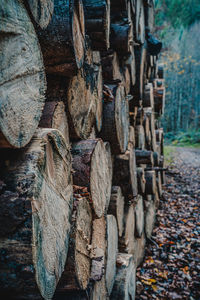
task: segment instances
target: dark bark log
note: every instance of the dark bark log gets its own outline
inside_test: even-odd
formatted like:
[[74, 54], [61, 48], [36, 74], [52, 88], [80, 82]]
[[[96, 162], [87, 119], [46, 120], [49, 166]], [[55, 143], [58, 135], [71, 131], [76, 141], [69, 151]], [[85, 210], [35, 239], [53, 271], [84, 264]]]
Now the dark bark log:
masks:
[[141, 237], [143, 232], [144, 232], [144, 213], [143, 200], [142, 196], [139, 195], [137, 201], [137, 203], [135, 209], [135, 233], [136, 237], [140, 238]]
[[138, 188], [138, 192], [141, 196], [142, 195], [145, 193], [145, 186], [146, 182], [145, 177], [144, 169], [140, 167], [141, 168], [137, 168], [137, 176]]
[[119, 60], [117, 53], [111, 50], [104, 52], [101, 53], [103, 76], [104, 82], [109, 83], [111, 83], [116, 80], [120, 80], [122, 83], [123, 79], [123, 75], [121, 71]]
[[110, 44], [110, 0], [102, 0], [104, 1], [96, 0], [83, 0], [85, 12], [85, 16], [86, 30], [92, 41], [92, 48], [96, 50], [105, 50], [109, 48]]
[[111, 294], [113, 287], [115, 279], [116, 273], [116, 264], [118, 248], [118, 234], [117, 223], [115, 217], [112, 215], [107, 215], [107, 246], [106, 265], [105, 277], [106, 279], [106, 286], [108, 294], [109, 295]]
[[113, 291], [110, 297], [111, 300], [117, 300], [122, 299], [126, 300], [133, 299], [135, 298], [136, 286], [136, 269], [135, 264], [133, 260], [133, 256], [128, 254], [120, 253], [119, 252], [117, 259], [117, 273], [114, 286]]
[[143, 150], [137, 150], [135, 151], [136, 157], [136, 161], [137, 165], [146, 164], [150, 166], [153, 166], [154, 164], [153, 157], [153, 153], [151, 151]]
[[[84, 187], [88, 188], [91, 194], [91, 200], [93, 207], [93, 209], [97, 217], [101, 217], [105, 212], [108, 199], [110, 196], [108, 191], [111, 191], [111, 187], [110, 172], [108, 162], [108, 154], [106, 151], [104, 143], [101, 139], [97, 139], [93, 140], [86, 140], [78, 142], [73, 144], [72, 148], [73, 162], [73, 171], [74, 169], [73, 178], [74, 184]], [[101, 162], [101, 164], [98, 163]]]
[[92, 212], [89, 203], [87, 199], [83, 197], [74, 190], [74, 199], [72, 219], [69, 245], [69, 249], [64, 271], [60, 280], [57, 287], [55, 297], [58, 298], [64, 296], [66, 292], [77, 290], [85, 290], [88, 285], [90, 277], [90, 271], [91, 263], [89, 247], [91, 243]]
[[163, 79], [164, 77], [164, 65], [163, 64], [159, 64], [158, 66], [158, 70], [157, 75], [158, 73], [158, 78]]
[[131, 200], [137, 196], [137, 173], [135, 155], [135, 151], [131, 149], [125, 153], [126, 154], [116, 156], [114, 161], [113, 180], [113, 184], [121, 187], [123, 195], [125, 196], [126, 201], [127, 201]]
[[156, 181], [156, 176], [155, 171], [145, 171], [145, 175], [146, 185], [145, 191], [146, 195], [153, 195], [155, 194], [157, 190]]
[[110, 214], [114, 215], [117, 221], [119, 238], [120, 236], [121, 238], [124, 228], [124, 198], [122, 194], [121, 189], [119, 186], [113, 186], [112, 188], [110, 202], [108, 212], [108, 214]]
[[20, 148], [25, 146], [31, 139], [38, 125], [41, 116], [45, 98], [46, 83], [43, 62], [39, 44], [35, 31], [27, 12], [21, 1], [13, 0], [8, 1], [2, 0], [0, 4], [0, 67], [1, 71], [0, 80], [0, 104], [1, 108], [0, 112], [0, 147], [8, 147]]
[[65, 106], [63, 102], [56, 102], [52, 101], [54, 102], [46, 102], [44, 107], [42, 116], [40, 120], [39, 127], [44, 128], [51, 128], [58, 129], [62, 134], [65, 139], [66, 142], [69, 146], [69, 131], [67, 118], [65, 110]]
[[143, 108], [138, 108], [137, 112], [136, 121], [136, 125], [143, 125], [144, 117], [144, 112]]
[[45, 29], [48, 25], [51, 20], [53, 14], [54, 8], [54, 0], [41, 0], [37, 1], [33, 0], [27, 0], [28, 6], [34, 20], [40, 27], [41, 29]]
[[148, 83], [145, 87], [144, 94], [143, 103], [142, 101], [143, 107], [151, 107], [153, 110], [154, 106], [154, 100], [153, 87], [152, 83]]
[[154, 166], [157, 167], [159, 166], [160, 158], [160, 156], [158, 152], [153, 152], [153, 154]]
[[160, 115], [164, 113], [165, 101], [165, 87], [160, 87], [162, 88], [154, 88], [154, 98], [155, 112], [159, 114]]
[[70, 229], [71, 210], [73, 197], [71, 171], [71, 158], [70, 151], [61, 135], [57, 130], [49, 129], [40, 129], [33, 138], [31, 143], [25, 149], [13, 152], [8, 151], [1, 153], [1, 176], [6, 184], [6, 186], [0, 197], [1, 212], [0, 217], [1, 230], [0, 261], [1, 266], [0, 271], [0, 285], [1, 289], [0, 293], [7, 299], [51, 299], [55, 291], [59, 279], [63, 271], [67, 255]]
[[103, 139], [110, 142], [112, 153], [118, 154], [126, 151], [128, 145], [129, 125], [129, 114], [128, 101], [125, 96], [124, 89], [121, 85], [110, 85], [108, 86], [114, 97], [113, 101], [104, 101], [103, 110], [103, 119], [102, 130], [100, 134]]
[[81, 0], [76, 1], [66, 0], [54, 0], [54, 9], [53, 14], [51, 20], [49, 24], [45, 30], [37, 29], [38, 34], [43, 55], [45, 67], [48, 74], [53, 74], [65, 76], [70, 77], [77, 72], [77, 68], [81, 68], [83, 64], [84, 60], [85, 37], [84, 26], [84, 18]]

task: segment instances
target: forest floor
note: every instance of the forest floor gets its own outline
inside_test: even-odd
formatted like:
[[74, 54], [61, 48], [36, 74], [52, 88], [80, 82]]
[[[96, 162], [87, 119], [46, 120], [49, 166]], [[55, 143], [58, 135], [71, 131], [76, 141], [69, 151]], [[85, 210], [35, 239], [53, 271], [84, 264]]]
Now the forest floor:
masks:
[[152, 237], [148, 244], [143, 264], [137, 269], [137, 300], [150, 299], [184, 299], [195, 300], [200, 299], [200, 149], [186, 148], [177, 148], [173, 147], [173, 152], [171, 152], [171, 158], [168, 157], [168, 169], [162, 198], [158, 209], [156, 222]]

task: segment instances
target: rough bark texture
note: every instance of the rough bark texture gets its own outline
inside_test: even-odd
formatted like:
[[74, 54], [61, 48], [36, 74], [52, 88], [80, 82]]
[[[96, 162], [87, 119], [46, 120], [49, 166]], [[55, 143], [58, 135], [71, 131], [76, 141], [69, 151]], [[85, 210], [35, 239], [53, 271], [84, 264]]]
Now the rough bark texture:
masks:
[[146, 185], [145, 192], [147, 195], [151, 195], [155, 194], [157, 189], [156, 184], [156, 176], [155, 171], [146, 171], [145, 174]]
[[37, 37], [33, 26], [26, 10], [21, 1], [13, 0], [8, 1], [2, 0], [0, 4], [0, 70], [0, 104], [1, 108], [0, 119], [0, 147], [9, 147], [20, 148], [25, 146], [31, 139], [38, 125], [44, 104], [46, 85], [43, 62]]
[[[1, 293], [13, 299], [41, 299], [40, 292], [44, 299], [51, 299], [53, 295], [58, 281], [63, 271], [67, 255], [72, 203], [71, 157], [69, 149], [58, 131], [49, 129], [42, 129], [37, 132], [31, 143], [25, 150], [21, 150], [14, 154], [8, 164], [7, 157], [11, 157], [8, 152], [2, 154], [1, 178], [3, 178], [6, 185], [1, 197], [1, 214], [0, 218], [1, 226], [1, 274], [0, 278]], [[59, 219], [55, 219], [58, 214]]]
[[51, 20], [53, 14], [54, 8], [54, 0], [41, 0], [37, 1], [33, 0], [27, 0], [28, 5], [31, 13], [33, 17], [35, 22], [42, 28], [40, 29], [45, 29], [48, 25]]

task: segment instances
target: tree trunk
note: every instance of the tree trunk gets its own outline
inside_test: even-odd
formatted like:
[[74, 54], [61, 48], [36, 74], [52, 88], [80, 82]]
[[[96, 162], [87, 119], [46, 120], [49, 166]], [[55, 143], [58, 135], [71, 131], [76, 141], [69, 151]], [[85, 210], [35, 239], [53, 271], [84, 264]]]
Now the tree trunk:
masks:
[[105, 276], [106, 280], [106, 284], [108, 295], [110, 295], [112, 291], [115, 279], [116, 273], [116, 264], [118, 248], [118, 234], [117, 223], [115, 217], [112, 215], [107, 215], [107, 247], [106, 266]]
[[92, 41], [92, 48], [96, 50], [106, 50], [109, 48], [110, 44], [110, 0], [102, 0], [104, 1], [96, 0], [83, 0], [85, 10], [86, 28], [87, 32], [90, 37]]
[[129, 201], [136, 197], [138, 192], [137, 187], [137, 173], [135, 155], [135, 151], [132, 149], [128, 151], [127, 150], [125, 154], [116, 156], [114, 161], [113, 180], [113, 184], [121, 187], [123, 195], [125, 196], [125, 201]]
[[121, 238], [124, 228], [124, 198], [122, 194], [121, 189], [119, 186], [113, 186], [112, 189], [110, 201], [108, 212], [108, 214], [114, 215], [117, 221], [119, 238], [120, 236]]
[[[108, 197], [110, 197], [109, 192], [111, 189], [110, 170], [109, 170], [107, 154], [104, 143], [101, 139], [96, 139], [94, 140], [84, 140], [73, 144], [72, 148], [73, 162], [73, 181], [76, 185], [88, 188], [91, 194], [91, 199], [94, 211], [97, 217], [101, 217], [104, 213], [106, 208], [107, 202]], [[101, 162], [101, 164], [98, 163]]]
[[112, 153], [117, 154], [124, 153], [126, 150], [128, 145], [129, 125], [129, 114], [128, 101], [125, 96], [124, 89], [121, 85], [109, 85], [108, 87], [112, 93], [114, 97], [112, 100], [104, 101], [103, 110], [103, 122], [102, 126], [101, 137], [106, 141], [110, 141]]
[[1, 177], [6, 184], [5, 190], [1, 196], [1, 213], [0, 218], [1, 230], [0, 234], [1, 238], [1, 266], [0, 270], [1, 274], [0, 278], [1, 294], [8, 299], [51, 299], [55, 291], [58, 281], [62, 274], [67, 256], [71, 214], [72, 198], [71, 159], [70, 151], [61, 135], [57, 130], [49, 129], [38, 130], [31, 143], [26, 149], [14, 153], [9, 151], [2, 153]]
[[35, 22], [39, 25], [41, 29], [45, 29], [48, 25], [50, 22], [53, 14], [54, 8], [54, 0], [41, 0], [37, 1], [33, 0], [29, 0], [27, 1], [29, 8], [29, 9]]
[[76, 1], [72, 0], [54, 0], [54, 9], [52, 17], [50, 22], [48, 26], [43, 30], [37, 28], [37, 30], [44, 59], [45, 69], [48, 74], [53, 74], [65, 76], [70, 77], [74, 74], [75, 75], [78, 69], [82, 67], [84, 60], [85, 37], [84, 26], [84, 18], [81, 0]]
[[111, 300], [115, 300], [124, 299], [124, 300], [135, 299], [136, 285], [136, 268], [135, 264], [133, 260], [133, 256], [128, 254], [120, 253], [118, 253], [117, 262], [117, 273], [112, 293], [110, 297]]
[[65, 139], [66, 142], [69, 146], [69, 131], [67, 118], [65, 110], [65, 106], [63, 102], [56, 102], [52, 101], [54, 102], [46, 102], [44, 107], [42, 116], [40, 120], [39, 127], [44, 128], [51, 128], [58, 129], [62, 134]]
[[75, 189], [73, 208], [70, 237], [69, 248], [67, 260], [65, 265], [65, 269], [57, 287], [55, 297], [60, 297], [64, 296], [66, 292], [77, 290], [85, 290], [88, 285], [90, 277], [90, 271], [91, 263], [89, 247], [91, 243], [92, 212], [87, 198], [83, 198]]
[[0, 119], [0, 147], [9, 147], [20, 148], [25, 146], [31, 139], [38, 125], [41, 116], [45, 98], [46, 84], [43, 62], [37, 37], [33, 26], [25, 8], [22, 3], [16, 0], [12, 0], [8, 1], [2, 0], [0, 4], [0, 54], [0, 67], [1, 71], [0, 80], [0, 104], [1, 108]]

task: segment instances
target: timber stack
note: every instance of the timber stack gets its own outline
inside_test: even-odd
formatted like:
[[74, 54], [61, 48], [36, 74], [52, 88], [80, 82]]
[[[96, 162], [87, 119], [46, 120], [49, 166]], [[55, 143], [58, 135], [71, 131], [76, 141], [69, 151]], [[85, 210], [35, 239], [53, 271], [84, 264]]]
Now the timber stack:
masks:
[[136, 286], [135, 276], [137, 267], [143, 259], [146, 241], [151, 238], [156, 212], [162, 192], [162, 185], [164, 181], [163, 132], [159, 125], [159, 119], [164, 109], [165, 90], [162, 66], [158, 66], [158, 57], [162, 44], [154, 37], [154, 0], [0, 0], [0, 7], [0, 216], [0, 295], [2, 299], [35, 299], [88, 299], [92, 300], [119, 299], [134, 299]]

